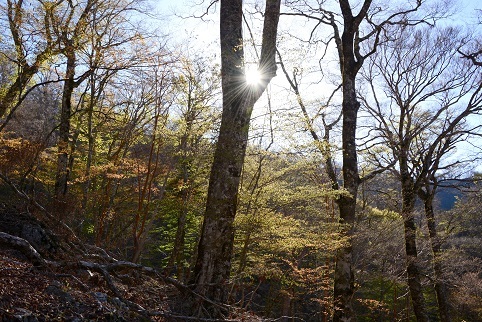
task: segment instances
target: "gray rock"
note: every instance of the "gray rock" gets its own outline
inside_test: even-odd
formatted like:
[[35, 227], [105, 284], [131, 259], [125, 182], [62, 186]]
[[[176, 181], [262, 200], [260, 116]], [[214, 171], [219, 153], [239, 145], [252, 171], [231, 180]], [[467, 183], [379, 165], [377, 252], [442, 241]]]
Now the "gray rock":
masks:
[[17, 308], [15, 309], [16, 313], [15, 312], [14, 316], [17, 320], [15, 321], [28, 322], [38, 322], [38, 320], [36, 316], [31, 312], [28, 310], [21, 308]]
[[45, 291], [47, 294], [51, 294], [56, 296], [64, 302], [73, 303], [75, 302], [74, 298], [68, 293], [64, 291], [58, 286], [59, 282], [55, 283], [53, 283], [46, 288]]
[[104, 293], [100, 292], [92, 292], [92, 294], [98, 301], [102, 303], [107, 302], [108, 298], [108, 295]]

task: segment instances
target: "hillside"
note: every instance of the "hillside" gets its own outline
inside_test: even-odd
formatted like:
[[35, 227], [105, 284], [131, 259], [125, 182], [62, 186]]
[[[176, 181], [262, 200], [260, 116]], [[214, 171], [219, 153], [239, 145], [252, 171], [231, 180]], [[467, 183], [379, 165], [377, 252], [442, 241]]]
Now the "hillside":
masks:
[[[45, 225], [28, 213], [3, 204], [0, 210], [0, 321], [7, 322], [26, 321], [30, 322], [45, 321], [185, 321], [199, 319], [182, 315], [187, 309], [184, 295], [190, 290], [174, 279], [165, 276], [154, 269], [129, 262], [116, 260], [101, 248], [81, 243], [72, 236], [66, 237], [54, 233]], [[250, 321], [245, 314], [242, 321]], [[252, 316], [251, 321], [259, 320]]]

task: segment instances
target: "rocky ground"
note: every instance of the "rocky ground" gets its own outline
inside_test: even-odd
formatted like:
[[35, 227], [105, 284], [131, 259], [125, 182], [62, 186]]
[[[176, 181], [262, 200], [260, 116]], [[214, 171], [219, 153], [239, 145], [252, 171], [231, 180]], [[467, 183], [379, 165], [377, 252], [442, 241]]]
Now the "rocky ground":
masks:
[[[48, 226], [27, 210], [8, 206], [0, 201], [0, 322], [79, 321], [262, 321], [263, 319], [237, 308], [214, 303], [194, 293], [191, 289], [174, 279], [152, 268], [114, 259], [104, 249], [81, 242], [68, 227], [57, 221], [56, 234], [48, 228], [56, 226], [52, 223]], [[194, 298], [197, 303], [209, 303], [222, 308], [226, 315], [225, 319], [214, 319], [189, 316], [191, 309], [189, 304]], [[56, 220], [51, 216], [44, 221]]]
[[[35, 266], [15, 250], [3, 248], [0, 252], [0, 321], [133, 321], [169, 321], [164, 315], [170, 310], [167, 298], [177, 292], [173, 287], [143, 274], [136, 276], [123, 276], [119, 273], [112, 277], [113, 283], [117, 290], [118, 294], [114, 293], [102, 274], [70, 263], [63, 267], [50, 268]], [[119, 282], [123, 278], [123, 283]]]
[[124, 298], [121, 300], [115, 296], [102, 280], [98, 273], [80, 270], [74, 271], [70, 269], [54, 271], [34, 266], [26, 260], [22, 260], [14, 252], [3, 249], [0, 253], [0, 321], [126, 321], [168, 321], [160, 316], [153, 316], [147, 317], [132, 309], [125, 303], [126, 299], [143, 307], [147, 307], [152, 310], [163, 311], [167, 309], [166, 297], [170, 287], [166, 285], [160, 285], [157, 281], [144, 279], [133, 285], [117, 285]]
[[27, 212], [1, 204], [0, 209], [0, 321], [22, 321], [26, 322], [47, 321], [164, 321], [175, 320], [171, 311], [169, 301], [177, 297], [180, 291], [154, 270], [127, 262], [117, 261], [100, 248], [83, 244], [53, 233], [39, 220]]

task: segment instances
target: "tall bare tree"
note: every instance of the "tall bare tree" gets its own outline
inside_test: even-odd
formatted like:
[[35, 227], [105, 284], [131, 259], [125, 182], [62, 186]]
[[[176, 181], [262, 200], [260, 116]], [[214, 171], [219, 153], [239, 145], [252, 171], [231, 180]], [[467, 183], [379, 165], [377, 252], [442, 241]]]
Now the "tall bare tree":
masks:
[[[342, 225], [343, 233], [350, 240], [337, 252], [334, 282], [334, 314], [333, 321], [352, 321], [356, 318], [353, 311], [352, 302], [355, 288], [354, 283], [352, 238], [354, 237], [354, 228], [358, 187], [361, 181], [358, 170], [357, 143], [356, 139], [358, 112], [360, 105], [357, 96], [357, 76], [366, 59], [375, 53], [380, 42], [380, 37], [386, 26], [397, 24], [409, 25], [419, 23], [422, 19], [414, 19], [410, 15], [418, 10], [421, 5], [421, 1], [413, 1], [402, 8], [395, 8], [385, 11], [379, 7], [373, 6], [371, 0], [366, 0], [356, 6], [348, 0], [340, 0], [334, 7], [338, 7], [338, 11], [332, 11], [325, 8], [331, 8], [326, 1], [290, 2], [291, 11], [285, 15], [299, 16], [315, 21], [316, 25], [310, 33], [309, 43], [320, 41], [318, 31], [319, 26], [326, 26], [333, 32], [328, 39], [320, 39], [327, 44], [334, 40], [340, 69], [342, 95], [342, 152], [343, 192], [337, 200]], [[332, 181], [332, 185], [335, 189], [339, 186], [330, 154], [326, 152], [326, 168]], [[335, 124], [325, 124], [325, 132], [324, 139], [320, 140], [313, 136], [315, 140], [325, 144], [329, 136], [329, 129]], [[368, 175], [366, 179], [384, 170], [383, 168]], [[357, 8], [358, 14], [352, 11]], [[321, 37], [326, 37], [323, 32]]]
[[[403, 218], [408, 284], [414, 310], [418, 321], [428, 321], [422, 282], [423, 270], [419, 260], [417, 244], [417, 230], [415, 216], [415, 202], [418, 195], [422, 197], [425, 207], [434, 256], [435, 286], [442, 321], [450, 321], [449, 306], [441, 277], [441, 270], [438, 264], [441, 250], [437, 235], [433, 210], [433, 201], [437, 180], [437, 175], [460, 163], [460, 159], [450, 162], [444, 161], [448, 153], [452, 151], [459, 141], [478, 131], [478, 125], [472, 128], [464, 127], [464, 122], [467, 117], [481, 111], [480, 99], [481, 77], [474, 66], [458, 57], [457, 50], [462, 44], [462, 37], [457, 29], [449, 28], [442, 29], [424, 28], [414, 30], [401, 27], [392, 29], [390, 36], [397, 40], [382, 45], [378, 55], [372, 59], [363, 74], [371, 86], [372, 100], [363, 99], [364, 104], [375, 121], [372, 127], [373, 137], [390, 149], [392, 158], [399, 163], [394, 171], [401, 184], [402, 200], [401, 213]], [[463, 97], [469, 97], [468, 103], [464, 106]], [[377, 79], [383, 91], [377, 90]], [[380, 155], [371, 155], [378, 162]]]
[[[58, 23], [53, 27], [61, 46], [61, 52], [65, 57], [65, 72], [63, 76], [64, 81], [59, 128], [57, 169], [55, 187], [55, 193], [58, 198], [66, 195], [67, 191], [72, 155], [69, 162], [69, 149], [71, 133], [71, 117], [73, 112], [73, 96], [75, 89], [96, 72], [101, 69], [110, 76], [117, 71], [126, 68], [134, 63], [135, 59], [128, 60], [123, 54], [124, 47], [140, 37], [135, 29], [133, 30], [126, 26], [128, 22], [128, 12], [135, 9], [142, 13], [142, 0], [129, 1], [89, 0], [85, 2], [76, 2], [68, 1], [58, 7], [52, 13], [52, 19]], [[117, 56], [117, 61], [113, 62], [109, 55]], [[79, 74], [79, 65], [83, 65], [82, 72]], [[83, 60], [89, 64], [82, 64]], [[93, 78], [89, 81], [91, 86]]]
[[202, 137], [211, 130], [216, 117], [212, 113], [212, 106], [219, 95], [219, 89], [220, 78], [218, 73], [203, 60], [198, 57], [193, 59], [182, 58], [179, 73], [175, 78], [174, 85], [178, 94], [176, 102], [179, 112], [179, 133], [177, 150], [178, 170], [177, 179], [179, 183], [178, 197], [181, 204], [177, 219], [177, 225], [173, 248], [169, 258], [167, 268], [177, 266], [177, 276], [181, 281], [184, 277], [184, 265], [186, 249], [186, 231], [188, 224], [188, 215], [190, 211], [190, 205], [196, 194], [196, 174], [199, 162], [202, 158], [201, 150], [206, 147], [202, 145]]
[[76, 79], [76, 66], [79, 65], [77, 56], [77, 52], [86, 44], [83, 36], [90, 24], [91, 14], [95, 7], [97, 1], [93, 0], [88, 0], [83, 7], [68, 1], [62, 6], [58, 6], [57, 10], [52, 12], [52, 19], [61, 22], [53, 27], [62, 47], [61, 52], [66, 58], [64, 81], [61, 104], [58, 145], [57, 169], [55, 185], [55, 193], [57, 197], [63, 197], [67, 192], [67, 184], [70, 170], [68, 165], [69, 161], [69, 152], [70, 120], [72, 112], [72, 96], [74, 91], [90, 74], [92, 70], [89, 70]]
[[243, 0], [221, 0], [220, 16], [221, 66], [223, 101], [223, 108], [221, 125], [212, 166], [205, 213], [200, 241], [198, 246], [197, 259], [194, 270], [195, 288], [197, 292], [217, 301], [227, 301], [225, 287], [229, 280], [234, 237], [233, 221], [236, 213], [239, 184], [247, 145], [250, 120], [254, 104], [260, 97], [271, 80], [276, 74], [275, 51], [281, 0], [267, 0], [265, 9], [261, 56], [259, 62], [260, 84], [247, 84], [245, 76], [243, 38], [242, 30], [243, 18]]

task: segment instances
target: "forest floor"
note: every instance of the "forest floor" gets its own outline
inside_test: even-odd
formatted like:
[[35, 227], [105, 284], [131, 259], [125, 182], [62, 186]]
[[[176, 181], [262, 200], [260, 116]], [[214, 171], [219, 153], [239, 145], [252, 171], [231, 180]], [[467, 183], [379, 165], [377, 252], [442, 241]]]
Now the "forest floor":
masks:
[[[114, 282], [122, 298], [115, 296], [101, 274], [84, 268], [75, 269], [73, 265], [68, 268], [47, 269], [34, 265], [15, 250], [2, 248], [0, 252], [0, 321], [26, 321], [30, 322], [39, 321], [168, 321], [161, 313], [169, 311], [168, 297], [177, 291], [171, 286], [144, 275], [124, 277], [125, 283]], [[146, 314], [147, 308], [151, 311], [157, 312], [158, 316]], [[140, 309], [133, 309], [132, 305], [137, 305]], [[146, 312], [142, 312], [141, 308], [146, 308]]]
[[117, 260], [101, 248], [86, 244], [79, 240], [68, 227], [32, 207], [27, 207], [22, 199], [1, 189], [0, 196], [0, 322], [83, 321], [180, 321], [169, 317], [172, 313], [172, 307], [179, 298], [180, 292], [169, 280], [154, 269], [131, 263]]
[[[214, 303], [192, 291], [189, 287], [153, 268], [116, 259], [101, 248], [84, 243], [78, 239], [68, 227], [57, 221], [56, 234], [50, 229], [54, 224], [46, 225], [47, 220], [40, 220], [28, 210], [0, 202], [0, 322], [85, 321], [249, 321], [264, 321], [260, 317], [234, 307]], [[211, 303], [219, 307], [224, 307], [226, 319], [197, 318], [188, 314], [193, 299], [198, 303]]]

